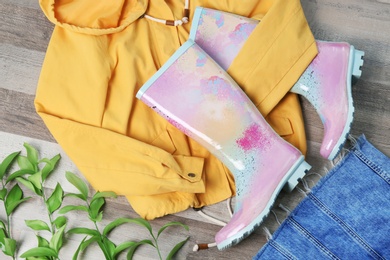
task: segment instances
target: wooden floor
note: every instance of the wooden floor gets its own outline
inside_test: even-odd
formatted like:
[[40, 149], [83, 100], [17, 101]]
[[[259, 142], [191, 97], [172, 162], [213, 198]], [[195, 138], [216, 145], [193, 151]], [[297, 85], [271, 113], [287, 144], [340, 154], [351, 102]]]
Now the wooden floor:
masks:
[[[65, 181], [64, 172], [67, 170], [79, 173], [68, 157], [64, 154], [35, 112], [33, 103], [37, 82], [47, 46], [53, 27], [44, 16], [39, 7], [37, 0], [0, 0], [0, 161], [11, 152], [23, 149], [23, 142], [28, 142], [38, 148], [42, 156], [51, 157], [60, 152], [63, 158], [57, 173], [47, 183], [48, 189], [53, 189], [58, 180], [67, 192], [75, 190]], [[316, 39], [332, 41], [346, 41], [352, 44], [358, 49], [365, 51], [364, 64], [362, 77], [353, 88], [353, 95], [355, 107], [355, 117], [351, 133], [356, 136], [364, 133], [369, 141], [390, 157], [390, 0], [302, 0], [303, 7]], [[167, 229], [166, 234], [161, 237], [161, 249], [164, 257], [174, 244], [189, 236], [189, 240], [177, 256], [178, 259], [251, 259], [266, 241], [265, 226], [271, 233], [278, 227], [278, 222], [273, 214], [268, 217], [265, 223], [248, 238], [233, 248], [220, 252], [215, 248], [193, 253], [192, 248], [196, 242], [210, 242], [220, 227], [208, 222], [191, 210], [152, 221], [152, 225], [156, 229], [168, 221], [180, 221], [191, 227], [189, 232], [177, 228]], [[308, 147], [307, 161], [314, 167], [310, 173], [325, 174], [333, 164], [319, 157], [319, 148], [323, 133], [319, 118], [308, 102], [302, 100], [307, 129]], [[35, 234], [24, 225], [24, 219], [43, 219], [47, 222], [43, 204], [37, 198], [19, 207], [13, 219], [13, 235], [21, 245], [19, 254], [36, 245]], [[105, 209], [104, 225], [118, 217], [137, 217], [123, 197], [113, 200], [109, 200]], [[305, 196], [296, 190], [290, 194], [281, 193], [273, 210], [279, 220], [285, 219], [287, 212], [277, 205], [281, 204], [291, 209]], [[147, 233], [139, 227], [128, 225], [112, 233], [112, 240], [118, 242], [147, 238]], [[61, 259], [70, 259], [82, 236], [70, 236], [61, 253]], [[205, 209], [205, 212], [228, 221], [228, 216], [224, 202]], [[157, 259], [157, 255], [151, 247], [143, 246], [136, 253], [135, 259]], [[71, 226], [76, 224], [84, 226], [89, 225], [87, 217], [80, 214], [70, 214]], [[96, 246], [91, 250], [87, 250], [81, 259], [105, 259]], [[312, 174], [307, 182], [311, 187], [319, 179], [318, 175]], [[0, 218], [4, 220], [4, 211], [1, 204]], [[6, 258], [0, 251], [0, 260]]]

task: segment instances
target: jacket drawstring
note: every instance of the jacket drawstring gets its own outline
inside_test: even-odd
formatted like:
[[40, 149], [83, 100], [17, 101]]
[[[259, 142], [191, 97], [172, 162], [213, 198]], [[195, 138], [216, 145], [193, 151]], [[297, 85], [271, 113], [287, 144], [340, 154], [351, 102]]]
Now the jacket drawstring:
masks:
[[[224, 222], [206, 214], [202, 211], [202, 208], [193, 208], [199, 215], [208, 220], [220, 226], [225, 226], [227, 223]], [[214, 241], [213, 243], [199, 243], [195, 245], [194, 244], [193, 250], [194, 252], [205, 249], [206, 249], [218, 246], [217, 245]], [[233, 214], [233, 211], [231, 207], [231, 198], [230, 198], [226, 200], [227, 204], [226, 203], [229, 214], [231, 218]]]
[[183, 18], [179, 20], [167, 20], [156, 18], [146, 14], [145, 14], [141, 17], [144, 17], [155, 22], [161, 23], [170, 26], [179, 26], [181, 25], [189, 22], [189, 0], [185, 0], [185, 4], [184, 9]]

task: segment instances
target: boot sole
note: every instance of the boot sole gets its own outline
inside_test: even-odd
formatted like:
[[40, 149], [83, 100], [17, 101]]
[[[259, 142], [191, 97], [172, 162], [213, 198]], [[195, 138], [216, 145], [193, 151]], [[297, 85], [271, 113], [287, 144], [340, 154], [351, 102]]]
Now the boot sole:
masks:
[[227, 240], [223, 241], [217, 245], [219, 250], [223, 250], [235, 245], [247, 237], [257, 228], [261, 225], [264, 220], [268, 215], [272, 208], [278, 195], [284, 186], [287, 186], [287, 190], [291, 190], [294, 189], [300, 179], [302, 179], [309, 170], [310, 170], [311, 166], [304, 160], [304, 156], [301, 156], [290, 169], [284, 177], [276, 188], [271, 197], [265, 208], [250, 224], [233, 236], [229, 237]]
[[364, 60], [363, 61], [364, 52], [356, 49], [351, 44], [350, 51], [348, 67], [347, 81], [348, 103], [348, 115], [347, 120], [342, 133], [339, 139], [331, 152], [328, 157], [328, 160], [333, 160], [339, 153], [344, 145], [350, 131], [352, 125], [354, 112], [354, 108], [352, 96], [352, 78], [359, 79], [362, 73], [361, 68], [363, 66]]

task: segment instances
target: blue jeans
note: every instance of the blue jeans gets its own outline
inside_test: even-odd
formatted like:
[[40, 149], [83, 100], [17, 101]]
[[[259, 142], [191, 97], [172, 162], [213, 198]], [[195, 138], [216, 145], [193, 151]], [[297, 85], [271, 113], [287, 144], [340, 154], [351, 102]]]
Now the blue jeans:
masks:
[[390, 259], [390, 159], [379, 151], [362, 135], [346, 157], [328, 173], [296, 208], [282, 224], [271, 238], [253, 259], [386, 259]]

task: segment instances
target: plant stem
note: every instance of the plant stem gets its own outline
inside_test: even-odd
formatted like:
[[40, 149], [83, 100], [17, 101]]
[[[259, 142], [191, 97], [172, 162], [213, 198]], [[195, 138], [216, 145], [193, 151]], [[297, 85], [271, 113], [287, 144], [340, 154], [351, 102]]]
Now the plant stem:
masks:
[[102, 238], [102, 235], [98, 227], [96, 222], [94, 221], [93, 221], [96, 229], [99, 233]]
[[[9, 215], [7, 214], [6, 213], [7, 217], [7, 224], [5, 232], [7, 237], [8, 235], [8, 238], [12, 239], [11, 231], [11, 227], [10, 223], [11, 219]], [[5, 187], [4, 179], [2, 179], [2, 189], [6, 188]], [[5, 199], [3, 202], [4, 210], [4, 212], [6, 212]], [[12, 259], [15, 260], [15, 252], [13, 256], [12, 254]]]
[[159, 248], [157, 240], [153, 234], [152, 232], [151, 234], [153, 239], [155, 243], [155, 247], [158, 253], [159, 257], [160, 260], [162, 260], [162, 258]]
[[[110, 254], [109, 255], [109, 251], [106, 246], [104, 242], [104, 238], [102, 233], [100, 231], [96, 221], [91, 220], [94, 224], [96, 231], [98, 231], [100, 238], [100, 243], [98, 243], [105, 256], [106, 260], [111, 260], [112, 258]], [[86, 202], [88, 209], [90, 209], [90, 205], [88, 201], [86, 201]]]
[[160, 260], [162, 260], [162, 258], [159, 248], [157, 241], [156, 239], [156, 247]]
[[44, 202], [48, 216], [50, 222], [51, 230], [52, 235], [54, 235], [56, 230], [55, 229], [55, 225], [53, 224], [52, 215], [49, 210], [49, 209], [47, 205], [47, 201], [45, 193], [45, 190], [43, 186], [43, 183], [41, 183], [42, 191], [42, 196], [41, 196]]
[[[10, 217], [10, 215], [9, 217], [7, 213], [7, 226], [6, 235], [8, 235], [8, 238], [12, 239], [11, 232]], [[15, 260], [15, 252], [13, 256], [12, 254], [12, 259]], [[5, 209], [5, 205], [4, 203], [4, 207]]]
[[104, 238], [99, 229], [96, 222], [94, 221], [93, 220], [96, 230], [98, 231], [100, 238], [100, 243], [98, 243], [102, 250], [104, 255], [105, 255], [106, 259], [106, 260], [110, 260], [112, 259], [110, 253], [109, 255], [109, 251], [106, 246], [104, 242]]
[[[52, 212], [51, 214], [47, 205], [47, 201], [45, 191], [45, 189], [42, 182], [41, 183], [42, 190], [42, 194], [41, 196], [45, 205], [45, 206], [48, 216], [50, 222], [51, 232], [53, 237], [56, 231], [55, 225], [53, 223], [52, 216]], [[57, 259], [59, 260], [61, 258], [57, 257], [51, 257], [49, 258], [54, 260]]]
[[11, 232], [10, 219], [10, 215], [9, 217], [7, 213], [7, 230], [6, 231], [9, 238], [13, 238], [11, 236]]

